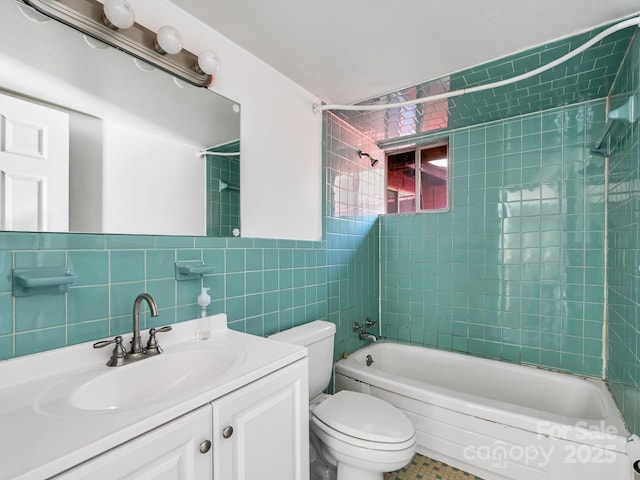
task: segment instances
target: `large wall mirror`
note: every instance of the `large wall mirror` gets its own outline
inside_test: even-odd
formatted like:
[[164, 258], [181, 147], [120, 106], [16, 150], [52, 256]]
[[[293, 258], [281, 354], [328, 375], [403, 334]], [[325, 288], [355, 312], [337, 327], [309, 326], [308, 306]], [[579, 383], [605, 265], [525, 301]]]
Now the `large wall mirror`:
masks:
[[230, 236], [239, 232], [239, 156], [198, 156], [197, 152], [212, 147], [224, 152], [240, 151], [240, 105], [209, 90], [189, 85], [120, 51], [102, 44], [62, 24], [33, 13], [33, 19], [23, 13], [32, 9], [13, 0], [0, 5], [0, 220], [3, 230], [133, 234]]

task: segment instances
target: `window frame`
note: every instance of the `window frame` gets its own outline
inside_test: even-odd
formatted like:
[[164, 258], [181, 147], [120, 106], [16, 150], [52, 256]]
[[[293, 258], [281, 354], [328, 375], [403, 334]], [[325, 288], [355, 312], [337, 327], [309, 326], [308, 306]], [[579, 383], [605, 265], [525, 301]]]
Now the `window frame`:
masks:
[[[437, 213], [450, 211], [451, 201], [450, 183], [451, 175], [451, 160], [450, 136], [445, 136], [436, 138], [426, 143], [403, 146], [391, 150], [385, 151], [385, 214], [390, 215], [406, 215], [422, 213]], [[410, 152], [414, 151], [414, 162], [416, 173], [414, 181], [415, 181], [414, 211], [408, 212], [388, 212], [389, 172], [389, 156]], [[425, 209], [421, 208], [422, 188], [422, 151], [447, 145], [447, 157], [448, 163], [447, 167], [446, 188], [446, 207], [440, 208]]]

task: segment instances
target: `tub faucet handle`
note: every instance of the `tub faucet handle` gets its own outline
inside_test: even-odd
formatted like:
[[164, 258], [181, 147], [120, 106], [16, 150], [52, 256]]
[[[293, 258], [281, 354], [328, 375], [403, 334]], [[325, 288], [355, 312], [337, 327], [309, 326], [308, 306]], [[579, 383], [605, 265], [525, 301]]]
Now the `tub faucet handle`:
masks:
[[377, 321], [375, 320], [371, 320], [367, 317], [364, 321], [364, 326], [366, 327], [373, 326], [373, 327], [377, 326]]

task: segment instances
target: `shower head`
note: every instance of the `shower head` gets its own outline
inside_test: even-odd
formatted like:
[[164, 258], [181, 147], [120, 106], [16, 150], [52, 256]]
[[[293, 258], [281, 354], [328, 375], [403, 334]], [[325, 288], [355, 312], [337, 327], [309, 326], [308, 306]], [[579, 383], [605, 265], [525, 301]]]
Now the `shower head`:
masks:
[[358, 154], [360, 158], [366, 157], [369, 158], [371, 166], [371, 167], [375, 167], [377, 165], [378, 161], [377, 159], [373, 158], [370, 154], [363, 152], [360, 150], [358, 150]]

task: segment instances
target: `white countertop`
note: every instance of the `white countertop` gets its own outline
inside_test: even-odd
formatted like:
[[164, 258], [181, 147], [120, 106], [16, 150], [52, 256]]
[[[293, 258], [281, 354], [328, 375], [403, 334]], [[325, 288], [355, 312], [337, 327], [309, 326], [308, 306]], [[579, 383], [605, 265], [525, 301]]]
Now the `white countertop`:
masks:
[[[225, 314], [209, 317], [212, 326], [210, 337], [205, 340], [197, 340], [199, 320], [172, 324], [173, 330], [157, 336], [167, 355], [188, 350], [228, 349], [236, 353], [237, 359], [231, 368], [189, 388], [187, 392], [177, 388], [160, 401], [148, 402], [136, 408], [92, 411], [76, 409], [67, 403], [68, 385], [75, 385], [111, 370], [128, 368], [139, 363], [154, 362], [154, 358], [142, 360], [136, 364], [109, 368], [105, 364], [111, 354], [112, 348], [94, 349], [91, 342], [0, 362], [0, 479], [40, 480], [52, 476], [193, 410], [306, 356], [306, 348], [279, 342], [227, 329]], [[154, 392], [154, 382], [144, 376], [138, 381], [148, 383], [149, 392]], [[125, 346], [129, 343], [130, 334], [125, 336]]]

